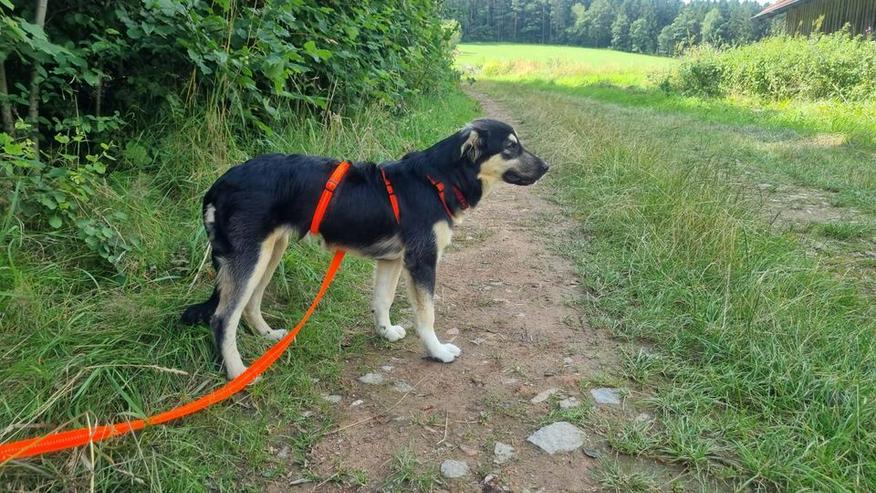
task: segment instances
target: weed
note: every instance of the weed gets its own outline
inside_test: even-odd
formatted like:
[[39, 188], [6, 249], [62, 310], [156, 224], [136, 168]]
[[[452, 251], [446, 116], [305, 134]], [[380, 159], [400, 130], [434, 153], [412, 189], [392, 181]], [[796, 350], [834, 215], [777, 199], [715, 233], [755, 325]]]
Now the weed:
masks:
[[652, 475], [639, 471], [634, 471], [615, 460], [609, 459], [603, 459], [600, 463], [599, 469], [596, 473], [596, 478], [602, 487], [609, 491], [613, 491], [617, 493], [649, 493], [659, 491], [659, 486], [655, 479]]
[[390, 467], [391, 473], [382, 486], [385, 491], [407, 491], [428, 492], [443, 484], [437, 471], [434, 467], [423, 465], [409, 450], [401, 450], [393, 456]]
[[850, 222], [832, 222], [820, 224], [817, 228], [818, 232], [821, 236], [837, 240], [844, 241], [863, 238], [869, 235], [873, 230], [872, 226], [865, 224]]

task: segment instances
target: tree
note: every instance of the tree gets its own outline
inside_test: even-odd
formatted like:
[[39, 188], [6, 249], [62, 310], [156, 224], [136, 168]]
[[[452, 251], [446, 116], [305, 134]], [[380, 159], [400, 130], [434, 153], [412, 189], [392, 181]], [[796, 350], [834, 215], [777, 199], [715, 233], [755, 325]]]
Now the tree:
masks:
[[611, 42], [611, 47], [618, 50], [629, 51], [630, 47], [630, 41], [629, 37], [630, 25], [629, 20], [626, 14], [623, 10], [620, 10], [612, 26], [611, 31], [612, 35]]
[[705, 15], [702, 24], [702, 42], [718, 46], [729, 42], [729, 30], [727, 21], [720, 7], [716, 6]]
[[735, 2], [730, 5], [730, 11], [728, 25], [730, 39], [733, 44], [743, 44], [752, 40], [752, 26], [748, 10], [740, 4]]
[[609, 45], [611, 41], [611, 29], [614, 18], [614, 12], [611, 4], [609, 0], [595, 0], [587, 11], [587, 17], [590, 21], [589, 32], [589, 37], [592, 44], [597, 47], [605, 47]]
[[585, 5], [581, 3], [572, 5], [571, 10], [572, 22], [571, 26], [567, 28], [567, 35], [579, 44], [586, 44], [589, 34], [590, 21], [587, 15], [587, 9]]
[[649, 29], [648, 22], [645, 18], [636, 19], [631, 25], [629, 32], [630, 51], [641, 53], [649, 53], [653, 52], [653, 36]]

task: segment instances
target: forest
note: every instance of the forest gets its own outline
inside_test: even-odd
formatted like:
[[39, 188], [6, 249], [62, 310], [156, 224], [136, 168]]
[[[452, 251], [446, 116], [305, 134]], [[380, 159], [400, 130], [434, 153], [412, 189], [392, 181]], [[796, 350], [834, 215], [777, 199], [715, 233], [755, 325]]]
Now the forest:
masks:
[[764, 7], [755, 1], [726, 0], [695, 0], [688, 3], [674, 0], [446, 0], [443, 9], [444, 16], [458, 21], [462, 40], [466, 42], [503, 42], [575, 45], [643, 53], [674, 55], [691, 46], [702, 44], [718, 46], [736, 46], [760, 39], [770, 33], [775, 33], [778, 25], [766, 20], [751, 18]]

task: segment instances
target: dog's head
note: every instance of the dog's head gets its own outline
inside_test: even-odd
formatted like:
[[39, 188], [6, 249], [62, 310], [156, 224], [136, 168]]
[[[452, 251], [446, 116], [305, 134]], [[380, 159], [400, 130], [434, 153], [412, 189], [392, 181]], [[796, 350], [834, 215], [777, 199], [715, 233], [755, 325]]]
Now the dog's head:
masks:
[[523, 146], [512, 127], [500, 121], [489, 119], [479, 119], [469, 124], [460, 133], [462, 144], [460, 150], [461, 156], [469, 165], [477, 167], [477, 175], [486, 189], [491, 188], [493, 184], [499, 180], [516, 185], [532, 185], [548, 171], [549, 167], [542, 159], [527, 151]]

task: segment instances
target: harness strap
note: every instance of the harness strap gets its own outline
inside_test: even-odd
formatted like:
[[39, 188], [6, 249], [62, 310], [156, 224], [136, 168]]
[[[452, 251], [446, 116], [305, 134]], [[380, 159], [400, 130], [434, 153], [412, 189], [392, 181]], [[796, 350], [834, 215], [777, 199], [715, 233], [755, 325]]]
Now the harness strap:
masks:
[[327, 182], [317, 205], [312, 220], [310, 228], [310, 233], [314, 235], [318, 234], [320, 225], [323, 219], [334, 192], [351, 165], [348, 161], [342, 161], [330, 176]]
[[389, 199], [395, 218], [398, 224], [400, 221], [400, 213], [398, 201], [395, 193], [391, 183], [387, 177], [384, 168], [380, 168], [381, 173], [388, 195]]
[[[445, 191], [445, 186], [442, 182], [437, 180], [432, 177], [427, 175], [427, 177], [432, 184], [436, 189], [440, 200], [448, 217], [452, 220], [454, 216], [446, 200]], [[468, 209], [469, 205], [462, 191], [457, 187], [453, 185], [453, 190], [462, 210]]]

